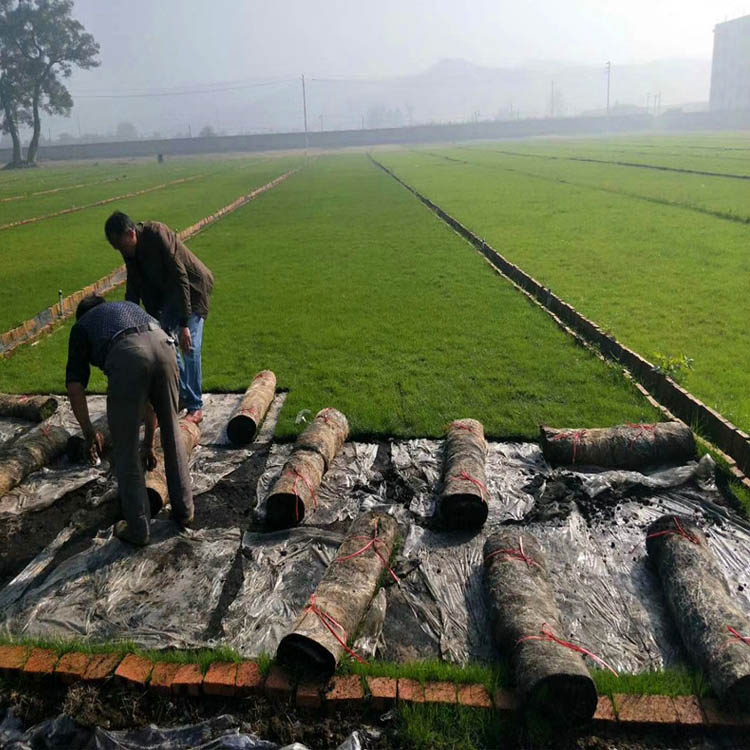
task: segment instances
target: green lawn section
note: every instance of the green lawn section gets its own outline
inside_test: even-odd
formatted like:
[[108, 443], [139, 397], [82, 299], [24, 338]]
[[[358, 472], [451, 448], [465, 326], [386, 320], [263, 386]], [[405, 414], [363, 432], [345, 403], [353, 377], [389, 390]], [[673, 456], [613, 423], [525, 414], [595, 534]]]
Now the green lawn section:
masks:
[[4, 287], [3, 304], [0, 308], [0, 331], [8, 330], [57, 301], [58, 288], [67, 295], [105, 275], [122, 263], [121, 256], [109, 246], [104, 237], [104, 222], [113, 210], [123, 210], [137, 220], [160, 220], [179, 230], [216, 211], [236, 198], [268, 182], [301, 162], [301, 157], [261, 159], [246, 163], [237, 160], [219, 163], [212, 172], [192, 181], [147, 194], [1, 232]]
[[[470, 248], [399, 185], [359, 155], [322, 158], [269, 193], [221, 221], [191, 242], [191, 246], [213, 271], [217, 280], [210, 314], [204, 330], [204, 390], [244, 391], [256, 371], [272, 368], [280, 386], [291, 390], [276, 435], [289, 440], [303, 428], [294, 422], [297, 412], [335, 406], [348, 415], [354, 436], [440, 436], [449, 420], [468, 415], [483, 421], [488, 436], [537, 438], [539, 423], [588, 426], [655, 420], [658, 415], [615, 368], [608, 367], [574, 342], [494, 271]], [[2, 364], [0, 391], [62, 391], [68, 325], [31, 347], [25, 347]], [[91, 386], [102, 389], [101, 376]]]
[[387, 153], [381, 159], [402, 177], [486, 240], [507, 257], [632, 348], [653, 361], [689, 357], [694, 368], [677, 374], [684, 386], [746, 430], [750, 425], [750, 381], [743, 354], [749, 352], [747, 276], [749, 270], [748, 227], [676, 207], [663, 206], [586, 187], [559, 184], [545, 179], [447, 161], [425, 154]]
[[[90, 181], [82, 176], [76, 184], [82, 187], [71, 187], [61, 191], [44, 195], [30, 196], [20, 200], [0, 202], [0, 225], [32, 218], [41, 217], [58, 211], [85, 206], [98, 201], [141, 190], [188, 177], [199, 176], [215, 171], [217, 167], [205, 162], [192, 162], [182, 161], [163, 164], [136, 164], [112, 167], [108, 175]], [[0, 232], [0, 242], [7, 235], [3, 234], [13, 229], [6, 229]]]
[[[736, 139], [719, 133], [699, 139], [676, 136], [653, 136], [636, 139], [629, 137], [594, 138], [588, 139], [551, 139], [508, 141], [499, 142], [493, 148], [510, 153], [524, 154], [541, 159], [593, 158], [608, 161], [622, 161], [645, 166], [659, 166], [673, 169], [692, 170], [750, 176], [750, 141], [747, 137]], [[473, 148], [489, 148], [487, 144], [466, 144]], [[651, 171], [632, 166], [634, 172]]]
[[506, 155], [490, 149], [456, 149], [445, 153], [451, 157], [518, 174], [543, 178], [553, 182], [575, 186], [588, 187], [606, 192], [641, 198], [647, 201], [682, 207], [736, 221], [750, 222], [750, 180], [740, 180], [664, 171], [631, 169], [630, 167], [596, 163], [561, 160], [542, 160]]

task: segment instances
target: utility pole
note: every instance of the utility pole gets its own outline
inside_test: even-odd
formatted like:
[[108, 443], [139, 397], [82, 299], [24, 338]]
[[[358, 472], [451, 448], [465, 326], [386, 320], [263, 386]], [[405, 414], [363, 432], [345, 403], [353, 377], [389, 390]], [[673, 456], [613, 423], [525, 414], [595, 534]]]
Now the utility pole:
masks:
[[607, 116], [610, 112], [610, 94], [611, 72], [611, 62], [607, 61], [606, 65], [607, 77], [607, 101], [606, 106]]
[[308, 135], [307, 116], [306, 101], [306, 97], [305, 78], [303, 73], [301, 77], [302, 85], [303, 105], [304, 127], [304, 131], [305, 149], [309, 148], [308, 147]]
[[555, 95], [554, 86], [554, 81], [551, 82], [550, 106], [550, 116], [553, 120], [554, 116], [554, 108], [555, 104], [554, 99]]
[[322, 133], [323, 129], [323, 115], [322, 112], [319, 116], [320, 122], [320, 130]]

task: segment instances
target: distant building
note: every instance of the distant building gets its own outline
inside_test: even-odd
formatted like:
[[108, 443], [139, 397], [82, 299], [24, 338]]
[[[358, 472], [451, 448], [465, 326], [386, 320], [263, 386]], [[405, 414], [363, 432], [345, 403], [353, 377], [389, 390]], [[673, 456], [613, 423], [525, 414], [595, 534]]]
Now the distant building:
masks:
[[715, 25], [710, 98], [710, 110], [750, 110], [750, 15]]

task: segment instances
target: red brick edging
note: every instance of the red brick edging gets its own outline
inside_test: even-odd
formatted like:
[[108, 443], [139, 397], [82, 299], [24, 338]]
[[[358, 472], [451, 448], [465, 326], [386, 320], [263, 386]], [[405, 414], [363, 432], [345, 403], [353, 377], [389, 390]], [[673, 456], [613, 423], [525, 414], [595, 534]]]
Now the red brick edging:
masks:
[[[277, 702], [293, 703], [300, 709], [315, 711], [341, 711], [364, 705], [375, 711], [386, 711], [397, 702], [454, 704], [481, 709], [493, 709], [506, 716], [515, 713], [517, 709], [514, 693], [498, 689], [492, 697], [484, 685], [443, 682], [422, 682], [406, 678], [367, 677], [363, 680], [358, 675], [334, 676], [328, 684], [305, 682], [296, 685], [279, 666], [274, 665], [264, 681], [257, 662], [213, 662], [204, 675], [199, 665], [152, 661], [137, 655], [66, 653], [61, 657], [53, 650], [14, 645], [0, 646], [0, 677], [20, 676], [39, 681], [56, 679], [65, 684], [113, 679], [123, 684], [164, 695], [210, 696], [227, 698], [260, 695]], [[627, 695], [601, 696], [592, 722], [594, 726], [615, 726], [637, 730], [661, 727], [747, 729], [750, 725], [750, 716], [727, 711], [711, 698]]]

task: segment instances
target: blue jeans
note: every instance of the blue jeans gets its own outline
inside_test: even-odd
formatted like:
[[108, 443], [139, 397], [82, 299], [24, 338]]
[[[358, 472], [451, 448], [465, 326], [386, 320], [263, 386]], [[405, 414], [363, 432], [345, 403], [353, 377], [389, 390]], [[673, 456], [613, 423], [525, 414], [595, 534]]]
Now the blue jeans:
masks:
[[178, 341], [177, 354], [179, 373], [180, 397], [189, 412], [196, 411], [203, 408], [202, 391], [202, 378], [201, 355], [203, 328], [204, 319], [200, 315], [192, 314], [188, 320], [188, 326], [192, 341], [192, 351], [186, 354], [182, 353]]

